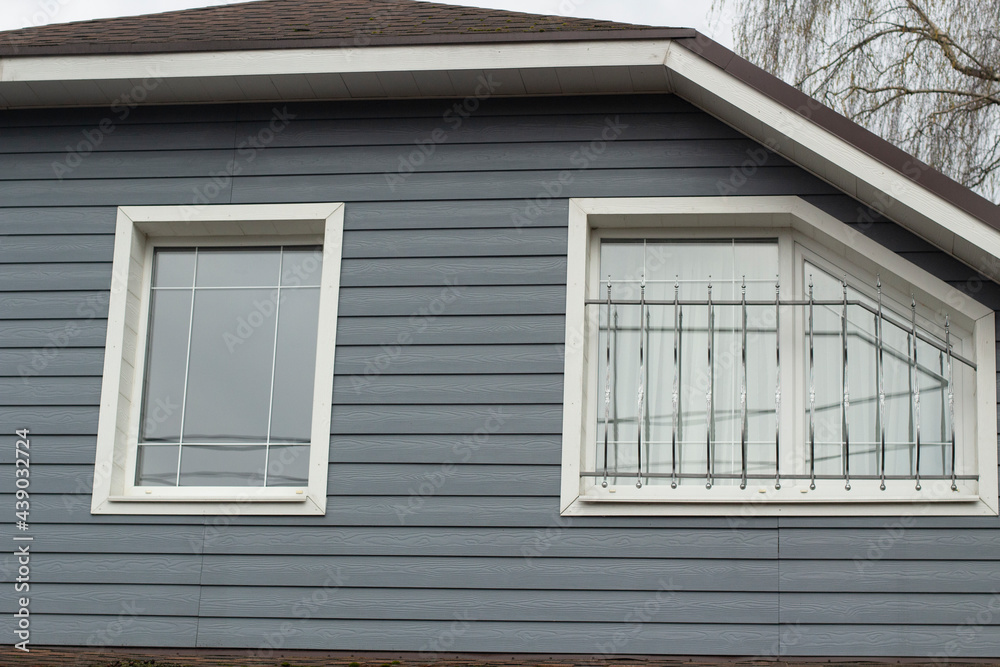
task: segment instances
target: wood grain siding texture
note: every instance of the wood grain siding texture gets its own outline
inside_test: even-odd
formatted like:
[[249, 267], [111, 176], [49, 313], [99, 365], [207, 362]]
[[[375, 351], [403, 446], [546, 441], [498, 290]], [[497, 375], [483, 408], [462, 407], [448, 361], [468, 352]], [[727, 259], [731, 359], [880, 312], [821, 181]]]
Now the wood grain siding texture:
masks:
[[[120, 645], [266, 649], [277, 632], [285, 649], [732, 655], [928, 655], [955, 641], [954, 657], [996, 656], [1000, 648], [1000, 615], [993, 614], [966, 642], [960, 626], [996, 605], [1000, 583], [1000, 521], [992, 518], [583, 517], [558, 516], [568, 197], [798, 195], [961, 290], [1000, 308], [1000, 289], [905, 230], [672, 95], [591, 98], [490, 100], [470, 118], [445, 117], [452, 100], [291, 105], [281, 109], [260, 105], [136, 109], [76, 163], [71, 154], [110, 113], [108, 109], [0, 112], [0, 424], [32, 431], [32, 628], [46, 645], [86, 645], [133, 609]], [[89, 512], [116, 207], [127, 204], [346, 202], [327, 515], [317, 517], [227, 516], [93, 516]], [[13, 451], [0, 446], [0, 506], [13, 507]], [[0, 583], [11, 583], [16, 559], [0, 555]], [[279, 133], [264, 133], [276, 111], [294, 117]], [[612, 142], [600, 138], [609, 124], [621, 129]], [[12, 596], [4, 596], [0, 612], [13, 612]], [[0, 635], [13, 643], [9, 623]]]

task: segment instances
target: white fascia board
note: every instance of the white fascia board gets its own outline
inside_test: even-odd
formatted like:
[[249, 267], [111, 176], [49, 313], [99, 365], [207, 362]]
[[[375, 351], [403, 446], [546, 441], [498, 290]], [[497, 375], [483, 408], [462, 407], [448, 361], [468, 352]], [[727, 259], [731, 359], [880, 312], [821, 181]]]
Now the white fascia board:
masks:
[[[860, 149], [771, 98], [687, 49], [674, 45], [667, 51], [666, 66], [671, 72], [671, 84], [677, 94], [775, 150], [780, 154], [846, 191], [945, 251], [962, 259], [979, 271], [995, 279], [1000, 277], [1000, 232], [908, 178], [889, 168]], [[979, 251], [978, 256], [962, 250], [970, 247]], [[838, 176], [846, 175], [853, 185]], [[912, 169], [918, 169], [915, 159]]]
[[97, 71], [103, 80], [148, 78], [183, 79], [192, 77], [259, 76], [377, 72], [420, 72], [424, 71], [607, 67], [662, 65], [670, 40], [624, 41], [533, 43], [493, 45], [447, 45], [205, 52], [161, 54], [98, 55], [17, 57], [0, 59], [0, 82], [91, 81]]

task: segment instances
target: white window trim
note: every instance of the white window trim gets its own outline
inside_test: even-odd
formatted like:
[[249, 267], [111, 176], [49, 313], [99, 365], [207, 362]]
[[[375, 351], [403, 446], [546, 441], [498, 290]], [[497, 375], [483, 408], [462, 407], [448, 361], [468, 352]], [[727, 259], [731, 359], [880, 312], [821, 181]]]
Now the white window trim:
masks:
[[[570, 199], [569, 213], [562, 474], [560, 508], [562, 515], [713, 515], [738, 513], [760, 515], [998, 515], [995, 318], [994, 312], [795, 195], [767, 197], [713, 197]], [[760, 495], [760, 502], [690, 498], [678, 501], [652, 500], [628, 492], [615, 501], [585, 498], [579, 474], [589, 427], [588, 407], [592, 370], [588, 360], [596, 359], [586, 331], [594, 329], [584, 305], [595, 254], [591, 244], [594, 229], [617, 229], [651, 233], [670, 228], [738, 228], [769, 229], [791, 228], [870, 274], [881, 273], [883, 284], [900, 294], [915, 292], [918, 301], [946, 304], [953, 321], [972, 334], [977, 371], [975, 375], [975, 444], [979, 473], [978, 495], [951, 502], [934, 501], [870, 502], [809, 501], [785, 494], [775, 498], [772, 490]]]
[[[314, 204], [120, 207], [118, 211], [93, 490], [92, 514], [172, 514], [183, 515], [240, 514], [261, 515], [323, 515], [326, 509], [331, 410], [344, 210], [343, 203]], [[137, 487], [129, 482], [129, 464], [137, 444], [140, 400], [153, 246], [180, 245], [274, 245], [291, 243], [322, 245], [323, 250], [308, 482], [304, 487]]]

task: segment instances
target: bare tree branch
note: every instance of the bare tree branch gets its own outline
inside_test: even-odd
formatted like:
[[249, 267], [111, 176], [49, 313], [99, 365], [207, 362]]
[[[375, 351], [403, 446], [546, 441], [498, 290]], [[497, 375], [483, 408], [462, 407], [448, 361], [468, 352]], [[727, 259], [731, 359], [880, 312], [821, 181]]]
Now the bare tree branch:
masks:
[[[938, 45], [951, 65], [953, 69], [967, 76], [994, 81], [1000, 81], [1000, 76], [990, 68], [985, 67], [952, 40], [948, 33], [939, 29], [935, 23], [929, 18], [924, 10], [913, 0], [906, 0], [907, 4], [924, 24], [924, 30], [908, 30], [924, 36]], [[978, 64], [980, 67], [971, 67], [961, 64], [955, 51], [958, 51]]]
[[852, 119], [893, 142], [929, 164], [995, 200], [1000, 199], [1000, 0], [720, 0], [714, 5], [734, 7], [741, 18], [734, 25], [734, 39], [741, 54]]

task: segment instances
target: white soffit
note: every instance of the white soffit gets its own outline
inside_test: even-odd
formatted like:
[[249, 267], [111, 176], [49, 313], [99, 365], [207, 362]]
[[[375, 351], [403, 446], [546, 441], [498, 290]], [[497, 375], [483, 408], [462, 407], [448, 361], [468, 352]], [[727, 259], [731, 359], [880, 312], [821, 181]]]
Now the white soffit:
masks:
[[591, 94], [673, 92], [800, 165], [995, 280], [1000, 278], [1000, 232], [964, 211], [694, 53], [665, 39], [615, 41], [439, 45], [150, 54], [0, 57], [0, 107], [17, 107], [309, 100]]

